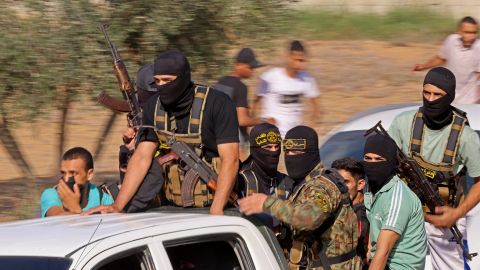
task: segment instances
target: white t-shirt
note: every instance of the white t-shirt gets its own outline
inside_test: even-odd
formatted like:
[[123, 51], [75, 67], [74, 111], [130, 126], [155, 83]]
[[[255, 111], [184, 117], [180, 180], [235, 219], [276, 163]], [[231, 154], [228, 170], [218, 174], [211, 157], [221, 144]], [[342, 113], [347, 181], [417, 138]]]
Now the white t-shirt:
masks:
[[446, 60], [446, 67], [454, 73], [456, 80], [456, 94], [454, 103], [469, 104], [480, 103], [480, 88], [477, 83], [477, 79], [480, 74], [480, 40], [477, 39], [470, 48], [465, 48], [462, 43], [460, 34], [450, 34], [445, 40], [438, 56]]
[[256, 94], [262, 97], [263, 101], [262, 106], [262, 117], [271, 117], [276, 119], [278, 127], [283, 138], [288, 130], [298, 125], [301, 125], [303, 121], [302, 117], [304, 109], [301, 99], [303, 97], [310, 98], [314, 98], [318, 97], [320, 93], [318, 89], [314, 78], [305, 71], [300, 72], [295, 78], [288, 76], [285, 68], [280, 68], [276, 67], [267, 71], [260, 76], [261, 81]]

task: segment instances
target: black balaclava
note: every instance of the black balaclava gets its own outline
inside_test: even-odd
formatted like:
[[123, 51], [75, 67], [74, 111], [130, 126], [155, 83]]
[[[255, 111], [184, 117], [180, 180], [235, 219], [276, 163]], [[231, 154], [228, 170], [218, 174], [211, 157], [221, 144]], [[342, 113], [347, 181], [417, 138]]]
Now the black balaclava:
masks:
[[136, 81], [138, 100], [141, 105], [145, 104], [149, 98], [156, 94], [158, 91], [154, 85], [154, 64], [147, 64], [142, 66], [137, 73]]
[[297, 183], [303, 180], [320, 162], [320, 154], [318, 144], [318, 136], [314, 129], [306, 126], [298, 126], [289, 130], [286, 134], [283, 143], [283, 150], [292, 150], [303, 151], [306, 153], [294, 155], [285, 155], [285, 164], [289, 176]]
[[369, 162], [363, 161], [362, 163], [364, 167], [369, 187], [373, 194], [377, 193], [397, 172], [397, 150], [395, 142], [391, 139], [381, 134], [375, 134], [367, 138], [364, 149], [364, 154], [371, 153], [376, 154], [386, 159], [386, 161], [374, 162]]
[[425, 77], [423, 85], [430, 84], [436, 86], [446, 92], [446, 95], [434, 101], [429, 101], [423, 97], [423, 105], [422, 109], [423, 113], [422, 117], [427, 127], [434, 130], [438, 130], [450, 124], [453, 117], [453, 111], [451, 105], [455, 97], [456, 80], [454, 74], [449, 70], [443, 67], [437, 67], [430, 70]]
[[251, 130], [249, 138], [250, 144], [250, 154], [252, 157], [256, 166], [257, 164], [259, 168], [254, 169], [259, 169], [268, 176], [273, 177], [277, 172], [277, 168], [281, 151], [279, 146], [278, 151], [271, 151], [260, 148], [263, 146], [269, 144], [281, 144], [281, 136], [277, 127], [271, 124], [265, 123], [256, 126]]
[[159, 93], [160, 100], [165, 109], [177, 117], [184, 115], [189, 112], [194, 96], [194, 90], [191, 86], [191, 74], [189, 62], [185, 56], [180, 51], [167, 51], [158, 55], [154, 63], [154, 75], [174, 75], [178, 77], [171, 82], [163, 85], [159, 85], [153, 84]]

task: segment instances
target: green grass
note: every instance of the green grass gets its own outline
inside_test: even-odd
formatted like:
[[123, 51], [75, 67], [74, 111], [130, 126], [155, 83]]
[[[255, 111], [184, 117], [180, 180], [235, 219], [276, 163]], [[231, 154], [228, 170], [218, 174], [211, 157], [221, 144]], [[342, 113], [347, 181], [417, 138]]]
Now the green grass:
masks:
[[384, 15], [326, 11], [316, 10], [299, 10], [293, 11], [290, 17], [291, 21], [289, 28], [292, 34], [300, 35], [305, 38], [312, 39], [335, 40], [360, 39], [417, 41], [422, 42], [441, 39], [455, 30], [457, 22], [454, 18], [431, 11], [423, 9], [402, 9], [395, 10]]

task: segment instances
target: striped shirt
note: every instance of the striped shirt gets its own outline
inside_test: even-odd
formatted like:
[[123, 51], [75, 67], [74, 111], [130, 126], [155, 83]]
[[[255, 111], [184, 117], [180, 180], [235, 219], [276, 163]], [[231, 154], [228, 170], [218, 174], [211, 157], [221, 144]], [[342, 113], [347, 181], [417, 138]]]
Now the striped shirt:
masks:
[[391, 252], [387, 263], [390, 269], [424, 269], [427, 248], [423, 214], [421, 203], [417, 197], [399, 177], [395, 176], [374, 195], [368, 191], [365, 195], [365, 205], [367, 212], [367, 216], [370, 223], [370, 239], [372, 247], [371, 254], [372, 258], [376, 250], [376, 242], [381, 230], [389, 230], [395, 232], [401, 236], [397, 241]]

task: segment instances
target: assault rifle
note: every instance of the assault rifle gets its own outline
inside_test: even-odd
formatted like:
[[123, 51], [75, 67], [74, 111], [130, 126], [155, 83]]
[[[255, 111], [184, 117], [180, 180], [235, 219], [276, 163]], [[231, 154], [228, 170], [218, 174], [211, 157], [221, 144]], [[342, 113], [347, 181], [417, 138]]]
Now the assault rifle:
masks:
[[[216, 191], [216, 183], [218, 179], [218, 175], [208, 166], [206, 162], [199, 157], [192, 148], [191, 148], [184, 142], [176, 141], [174, 133], [163, 131], [161, 132], [170, 137], [167, 141], [167, 144], [173, 152], [178, 155], [181, 165], [183, 161], [183, 169], [187, 172], [186, 179], [183, 181], [181, 195], [182, 193], [182, 200], [185, 207], [194, 205], [193, 198], [193, 192], [196, 181], [189, 181], [188, 179], [189, 170], [195, 174], [191, 179], [195, 180], [198, 174], [199, 179], [204, 182], [211, 191]], [[238, 195], [232, 191], [229, 197], [229, 202], [237, 207], [238, 207]]]
[[[408, 185], [420, 199], [424, 203], [427, 205], [431, 213], [435, 214], [435, 208], [438, 206], [444, 206], [445, 203], [431, 183], [425, 176], [422, 170], [417, 163], [406, 155], [395, 143], [397, 150], [397, 158], [399, 162], [399, 168], [400, 172], [407, 180]], [[470, 261], [471, 261], [473, 257], [478, 255], [478, 253], [468, 253], [462, 241], [463, 236], [456, 225], [453, 225], [450, 229], [454, 237], [456, 242], [461, 248], [465, 257]], [[381, 120], [373, 127], [365, 132], [365, 137], [366, 136], [374, 132], [378, 134], [381, 134], [393, 140], [381, 124]]]
[[101, 24], [100, 27], [108, 44], [113, 60], [113, 68], [121, 91], [124, 99], [124, 101], [116, 99], [110, 96], [104, 91], [101, 92], [97, 98], [100, 103], [110, 109], [121, 112], [128, 112], [127, 117], [129, 127], [140, 127], [142, 124], [142, 111], [138, 101], [135, 86], [129, 75], [126, 67], [115, 46], [111, 41], [107, 33], [108, 24]]

